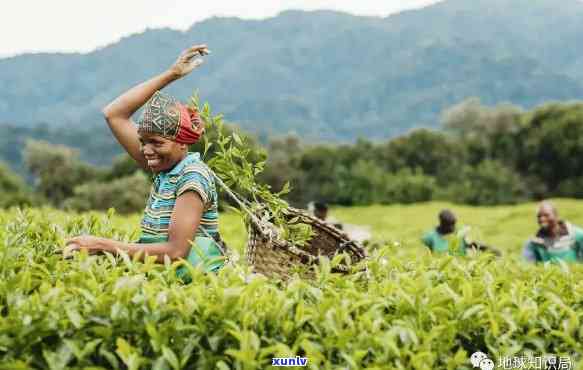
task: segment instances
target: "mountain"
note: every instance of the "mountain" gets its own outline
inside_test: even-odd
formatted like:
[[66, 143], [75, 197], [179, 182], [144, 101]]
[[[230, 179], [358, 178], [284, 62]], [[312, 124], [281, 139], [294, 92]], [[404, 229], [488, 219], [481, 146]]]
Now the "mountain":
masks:
[[447, 0], [425, 8], [401, 13], [384, 18], [355, 16], [331, 11], [287, 11], [266, 20], [242, 20], [234, 18], [212, 18], [194, 25], [185, 32], [164, 29], [148, 30], [87, 54], [28, 54], [0, 60], [0, 124], [59, 126], [89, 128], [103, 125], [99, 109], [126, 89], [160, 72], [172, 63], [183, 48], [194, 43], [206, 42], [213, 53], [202, 68], [167, 89], [173, 94], [184, 99], [195, 90], [218, 111], [248, 130], [267, 135], [280, 134], [295, 131], [308, 140], [350, 141], [359, 136], [378, 139], [394, 136], [415, 127], [438, 125], [440, 111], [470, 96], [480, 97], [485, 104], [509, 102], [528, 108], [552, 100], [583, 99], [583, 53], [578, 46], [583, 30], [583, 3], [575, 0]]

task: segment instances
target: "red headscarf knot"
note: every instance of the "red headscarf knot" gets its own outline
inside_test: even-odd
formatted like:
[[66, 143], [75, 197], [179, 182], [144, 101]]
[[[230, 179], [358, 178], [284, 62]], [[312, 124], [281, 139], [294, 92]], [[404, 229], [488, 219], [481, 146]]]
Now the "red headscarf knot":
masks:
[[196, 109], [193, 109], [182, 104], [179, 105], [180, 113], [180, 125], [175, 140], [176, 142], [186, 144], [194, 144], [201, 138], [205, 130], [204, 123]]

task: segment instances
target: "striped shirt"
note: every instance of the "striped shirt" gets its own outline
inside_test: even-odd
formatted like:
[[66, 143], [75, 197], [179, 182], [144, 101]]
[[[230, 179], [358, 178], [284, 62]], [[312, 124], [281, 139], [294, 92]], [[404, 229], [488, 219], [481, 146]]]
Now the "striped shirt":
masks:
[[187, 191], [193, 191], [200, 195], [204, 205], [204, 209], [196, 236], [204, 236], [203, 228], [213, 237], [218, 231], [218, 197], [212, 172], [201, 159], [199, 153], [188, 153], [186, 157], [170, 170], [165, 172], [160, 172], [154, 176], [152, 187], [141, 224], [141, 235], [140, 242], [146, 243], [168, 241], [168, 233], [171, 217], [177, 198]]

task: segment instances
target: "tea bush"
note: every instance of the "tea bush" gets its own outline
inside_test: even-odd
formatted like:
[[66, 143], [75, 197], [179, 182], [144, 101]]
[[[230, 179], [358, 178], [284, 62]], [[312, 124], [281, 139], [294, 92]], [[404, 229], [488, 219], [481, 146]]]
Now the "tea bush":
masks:
[[[270, 367], [272, 357], [305, 356], [311, 369], [472, 369], [468, 356], [480, 349], [491, 357], [554, 354], [570, 357], [575, 366], [583, 352], [583, 268], [578, 265], [532, 266], [519, 260], [520, 242], [534, 229], [533, 205], [490, 208], [463, 207], [459, 212], [461, 222], [472, 223], [506, 253], [502, 260], [486, 254], [462, 258], [432, 256], [416, 242], [420, 229], [433, 226], [436, 210], [448, 205], [430, 203], [419, 205], [334, 209], [336, 217], [356, 223], [370, 223], [378, 240], [369, 250], [368, 270], [347, 276], [330, 273], [334, 261], [323, 261], [313, 282], [297, 278], [284, 283], [253, 275], [243, 261], [242, 251], [246, 236], [241, 220], [234, 213], [222, 214], [221, 230], [239, 260], [216, 274], [204, 274], [193, 269], [193, 283], [184, 284], [174, 276], [178, 263], [155, 264], [152, 260], [138, 262], [122, 256], [80, 254], [65, 261], [59, 253], [68, 236], [86, 233], [128, 241], [137, 238], [139, 216], [117, 216], [113, 212], [78, 214], [47, 209], [13, 209], [0, 212], [0, 369], [253, 369]], [[575, 222], [581, 202], [557, 202], [566, 215]], [[502, 232], [516, 239], [499, 239]]]

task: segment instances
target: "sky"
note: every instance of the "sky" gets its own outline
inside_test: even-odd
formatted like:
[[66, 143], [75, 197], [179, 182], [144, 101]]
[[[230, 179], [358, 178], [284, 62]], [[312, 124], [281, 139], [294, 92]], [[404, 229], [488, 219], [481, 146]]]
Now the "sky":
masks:
[[194, 23], [213, 16], [234, 16], [247, 19], [260, 19], [274, 16], [283, 10], [294, 9], [310, 10], [329, 9], [347, 12], [357, 15], [386, 16], [404, 10], [422, 7], [438, 2], [440, 0], [246, 0], [211, 0], [207, 1], [167, 0], [102, 0], [98, 1], [78, 0], [20, 0], [8, 2], [0, 13], [0, 58], [30, 52], [88, 52], [100, 47], [113, 43], [125, 36], [143, 31], [148, 28], [170, 27], [181, 30], [187, 29]]

